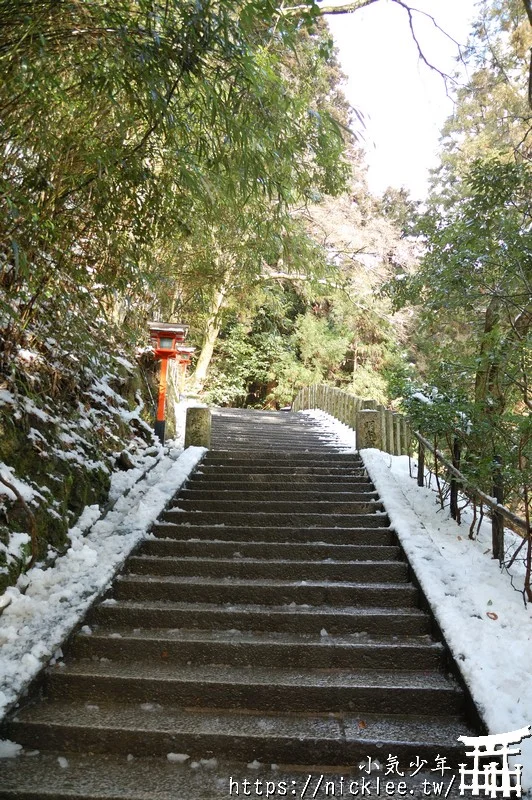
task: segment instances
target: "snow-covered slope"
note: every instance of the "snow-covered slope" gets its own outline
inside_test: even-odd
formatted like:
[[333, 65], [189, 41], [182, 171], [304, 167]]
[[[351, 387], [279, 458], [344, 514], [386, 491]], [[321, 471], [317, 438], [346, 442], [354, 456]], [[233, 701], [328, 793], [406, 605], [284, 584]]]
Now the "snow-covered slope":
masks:
[[[45, 560], [63, 551], [67, 545], [66, 532], [87, 505], [106, 503], [118, 467], [142, 468], [146, 458], [157, 454], [157, 447], [150, 427], [146, 422], [147, 383], [136, 361], [133, 347], [126, 352], [123, 344], [113, 340], [111, 333], [93, 324], [90, 337], [81, 337], [74, 324], [60, 338], [53, 335], [53, 325], [44, 322], [26, 334], [24, 342], [12, 345], [8, 365], [4, 364], [0, 378], [0, 593], [26, 569], [31, 559]], [[118, 458], [123, 451], [128, 453], [121, 464]]]

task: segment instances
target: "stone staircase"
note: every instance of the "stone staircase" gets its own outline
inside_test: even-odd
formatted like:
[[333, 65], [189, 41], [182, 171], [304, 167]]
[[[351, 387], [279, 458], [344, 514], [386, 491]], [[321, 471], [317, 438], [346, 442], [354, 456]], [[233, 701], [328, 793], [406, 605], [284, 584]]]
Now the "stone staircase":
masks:
[[[456, 737], [477, 732], [466, 719], [469, 700], [451, 674], [447, 650], [434, 636], [432, 616], [420, 606], [420, 598], [384, 508], [357, 454], [345, 454], [306, 417], [298, 414], [223, 410], [214, 415], [213, 448], [153, 530], [153, 534], [128, 560], [112, 591], [98, 603], [68, 643], [64, 662], [48, 669], [29, 700], [5, 724], [0, 735], [25, 745], [21, 757], [0, 761], [0, 798], [74, 800], [211, 800], [236, 796], [349, 796], [348, 782], [367, 780], [384, 780], [406, 781], [410, 796], [423, 797], [422, 780], [436, 781], [437, 758], [447, 758], [449, 766], [465, 759]], [[359, 766], [372, 758], [384, 766], [393, 755], [405, 777], [380, 769], [368, 776]], [[409, 777], [419, 759], [426, 761], [424, 771]], [[458, 796], [456, 785], [447, 796]]]

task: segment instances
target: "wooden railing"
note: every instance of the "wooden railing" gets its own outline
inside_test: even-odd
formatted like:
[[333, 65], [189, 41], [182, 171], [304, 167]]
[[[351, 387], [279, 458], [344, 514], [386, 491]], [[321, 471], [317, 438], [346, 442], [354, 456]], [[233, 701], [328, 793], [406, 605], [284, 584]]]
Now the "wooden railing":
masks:
[[522, 535], [531, 534], [526, 520], [520, 517], [502, 504], [502, 489], [494, 477], [493, 497], [479, 489], [448, 460], [445, 456], [417, 431], [413, 435], [418, 442], [418, 454], [417, 481], [419, 486], [424, 486], [425, 460], [426, 451], [430, 452], [437, 463], [441, 463], [450, 475], [450, 506], [452, 519], [458, 520], [456, 495], [459, 487], [463, 493], [490, 509], [492, 518], [492, 555], [502, 563], [504, 554], [503, 539], [503, 532], [505, 521], [509, 527]]
[[314, 384], [301, 390], [296, 396], [291, 406], [294, 411], [317, 409], [324, 411], [357, 432], [357, 448], [376, 448], [393, 455], [410, 455], [412, 438], [410, 426], [404, 415], [387, 409], [375, 401], [350, 394], [340, 389], [322, 384]]
[[[502, 483], [497, 477], [501, 470], [495, 469], [493, 483], [493, 497], [487, 494], [475, 486], [458, 468], [460, 464], [460, 452], [454, 449], [455, 438], [451, 436], [453, 442], [450, 459], [438, 449], [436, 443], [432, 444], [418, 431], [412, 431], [409, 421], [405, 415], [388, 410], [374, 401], [356, 396], [334, 387], [321, 384], [314, 384], [301, 390], [296, 396], [291, 407], [295, 411], [318, 409], [324, 411], [356, 431], [358, 449], [373, 447], [393, 455], [412, 455], [412, 442], [417, 443], [417, 481], [419, 486], [425, 485], [427, 453], [431, 458], [432, 474], [436, 475], [442, 508], [448, 495], [452, 519], [460, 523], [459, 495], [472, 501], [476, 521], [476, 506], [486, 507], [490, 510], [492, 525], [492, 555], [502, 564], [504, 560], [504, 528], [505, 524], [523, 537], [523, 544], [511, 558], [510, 565], [527, 542], [529, 548], [527, 576], [525, 583], [525, 589], [528, 599], [532, 601], [532, 590], [530, 584], [532, 556], [532, 533], [528, 522], [503, 505]], [[439, 467], [444, 467], [443, 490], [439, 478]], [[470, 528], [470, 538], [474, 537]]]

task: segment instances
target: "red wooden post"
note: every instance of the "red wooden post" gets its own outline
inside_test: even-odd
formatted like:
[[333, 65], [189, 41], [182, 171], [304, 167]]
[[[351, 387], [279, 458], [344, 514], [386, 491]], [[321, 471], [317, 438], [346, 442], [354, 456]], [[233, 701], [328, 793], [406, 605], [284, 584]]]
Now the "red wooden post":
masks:
[[178, 342], [183, 342], [188, 331], [188, 327], [180, 324], [156, 322], [149, 323], [150, 334], [155, 343], [154, 348], [155, 358], [161, 361], [157, 410], [154, 431], [159, 440], [164, 444], [165, 434], [165, 416], [168, 360], [176, 358], [179, 354]]
[[168, 357], [161, 357], [160, 360], [161, 364], [160, 368], [158, 401], [156, 419], [154, 429], [155, 434], [164, 445], [165, 437], [165, 417], [166, 397], [167, 381]]

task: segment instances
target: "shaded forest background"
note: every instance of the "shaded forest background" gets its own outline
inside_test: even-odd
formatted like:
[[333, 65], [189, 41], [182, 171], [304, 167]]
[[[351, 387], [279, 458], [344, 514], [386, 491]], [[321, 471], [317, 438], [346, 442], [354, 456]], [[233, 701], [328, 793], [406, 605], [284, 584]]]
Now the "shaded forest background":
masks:
[[148, 319], [190, 323], [190, 343], [197, 348], [187, 391], [215, 404], [275, 408], [288, 404], [300, 388], [318, 380], [405, 410], [432, 436], [444, 439], [450, 429], [461, 431], [466, 447], [463, 464], [481, 485], [489, 489], [495, 456], [502, 458], [507, 502], [528, 514], [531, 459], [530, 396], [532, 305], [531, 111], [527, 101], [529, 52], [532, 30], [522, 0], [483, 0], [464, 54], [469, 77], [455, 85], [455, 111], [442, 132], [440, 159], [426, 204], [413, 203], [404, 189], [390, 188], [380, 197], [371, 196], [366, 183], [360, 111], [350, 109], [342, 93], [342, 76], [322, 10], [311, 0], [291, 9], [272, 0], [160, 3], [154, 1], [6, 0], [0, 4], [0, 442], [4, 502], [0, 522], [0, 582], [12, 580], [29, 562], [65, 548], [67, 529], [87, 503], [105, 501], [117, 457], [125, 448], [133, 459], [152, 445], [153, 365], [147, 346]]

